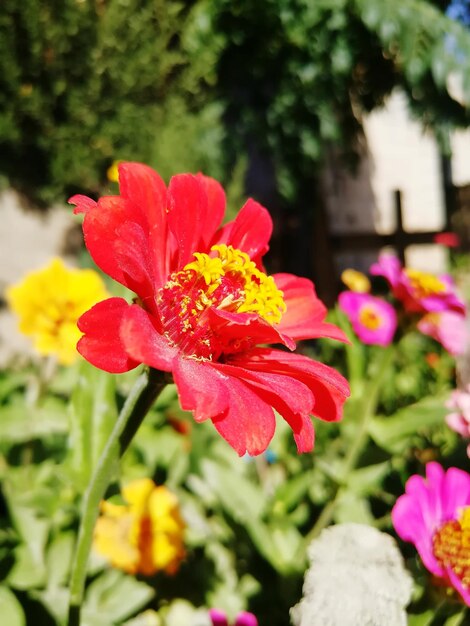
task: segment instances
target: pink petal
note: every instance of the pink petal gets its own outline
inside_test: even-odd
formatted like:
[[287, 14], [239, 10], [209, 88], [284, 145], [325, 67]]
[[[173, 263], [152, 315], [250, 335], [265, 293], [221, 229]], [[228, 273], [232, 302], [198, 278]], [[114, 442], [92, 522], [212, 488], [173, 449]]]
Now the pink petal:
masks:
[[120, 328], [120, 336], [122, 343], [130, 357], [139, 362], [148, 365], [153, 368], [168, 372], [172, 370], [175, 358], [178, 354], [177, 350], [169, 344], [168, 340], [159, 331], [159, 324], [158, 319], [151, 315], [146, 311], [136, 304], [129, 307], [124, 316]]
[[375, 275], [382, 276], [386, 278], [392, 288], [397, 287], [402, 277], [402, 269], [403, 269], [399, 260], [395, 255], [385, 254], [380, 254], [379, 257], [378, 262], [374, 264], [370, 267], [370, 274]]
[[130, 358], [120, 338], [119, 332], [122, 320], [130, 306], [123, 298], [111, 298], [97, 304], [81, 316], [78, 322], [78, 327], [84, 334], [77, 344], [77, 349], [82, 356], [96, 367], [112, 373], [120, 373], [128, 371], [138, 366], [141, 361]]
[[218, 609], [210, 609], [209, 612], [209, 617], [211, 618], [212, 624], [214, 626], [228, 626], [228, 623], [227, 618], [225, 612], [222, 611]]
[[468, 586], [464, 586], [461, 580], [453, 571], [450, 567], [447, 567], [446, 570], [447, 577], [450, 582], [454, 588], [461, 596], [464, 602], [468, 606], [470, 606], [470, 589]]
[[470, 437], [470, 424], [461, 414], [457, 413], [451, 413], [446, 416], [445, 419], [448, 426], [453, 430], [459, 434], [464, 437]]
[[[397, 316], [394, 307], [384, 300], [366, 293], [347, 291], [339, 294], [338, 301], [339, 307], [347, 316], [351, 324], [354, 331], [360, 340], [366, 344], [387, 346], [392, 342], [397, 326]], [[376, 328], [370, 328], [364, 324], [361, 316], [366, 309], [373, 312], [377, 317], [379, 324]]]
[[254, 614], [244, 611], [239, 613], [237, 617], [235, 622], [235, 626], [258, 626], [258, 621]]
[[461, 509], [470, 505], [470, 475], [466, 472], [454, 467], [452, 467], [447, 470], [441, 490], [441, 495], [443, 510], [443, 516], [444, 520], [456, 519], [461, 512]]
[[445, 312], [426, 315], [419, 321], [417, 327], [419, 331], [426, 335], [430, 336], [441, 344], [450, 354], [455, 355], [464, 354], [467, 348], [469, 339], [466, 318], [462, 315], [453, 311], [443, 311]]
[[280, 273], [273, 275], [276, 285], [283, 293], [287, 309], [277, 327], [280, 332], [297, 340], [322, 337], [326, 337], [350, 343], [343, 331], [334, 325], [323, 321], [327, 312], [326, 308], [316, 295], [313, 283], [308, 279], [289, 274]]

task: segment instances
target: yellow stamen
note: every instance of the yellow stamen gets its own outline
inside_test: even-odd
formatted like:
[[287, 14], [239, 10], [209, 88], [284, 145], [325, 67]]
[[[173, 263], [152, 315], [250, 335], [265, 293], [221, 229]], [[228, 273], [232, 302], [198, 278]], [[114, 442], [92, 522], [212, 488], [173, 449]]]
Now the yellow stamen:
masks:
[[365, 327], [371, 330], [375, 330], [379, 328], [382, 324], [382, 319], [380, 315], [376, 311], [373, 307], [366, 305], [361, 308], [359, 315], [359, 322]]
[[404, 271], [409, 280], [415, 296], [418, 298], [424, 298], [446, 291], [446, 285], [437, 277], [435, 275], [417, 270], [409, 269], [404, 270]]
[[246, 253], [225, 244], [214, 245], [211, 250], [216, 253], [216, 258], [204, 253], [194, 253], [195, 260], [184, 267], [183, 271], [193, 270], [198, 276], [203, 278], [208, 288], [205, 295], [205, 304], [212, 302], [206, 296], [212, 296], [221, 285], [224, 277], [240, 281], [242, 290], [242, 297], [235, 298], [232, 294], [228, 294], [218, 304], [219, 308], [229, 308], [240, 313], [256, 313], [271, 324], [278, 323], [286, 309], [282, 291], [278, 289], [273, 278], [257, 268], [255, 264]]

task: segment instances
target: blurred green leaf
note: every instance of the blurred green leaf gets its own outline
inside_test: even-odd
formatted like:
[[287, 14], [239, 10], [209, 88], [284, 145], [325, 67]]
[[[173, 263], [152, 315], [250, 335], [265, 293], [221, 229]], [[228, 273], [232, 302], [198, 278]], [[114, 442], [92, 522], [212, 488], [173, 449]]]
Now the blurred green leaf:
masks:
[[259, 486], [250, 481], [240, 473], [233, 470], [211, 460], [205, 459], [202, 463], [202, 474], [207, 483], [217, 496], [222, 506], [232, 518], [240, 523], [247, 523], [251, 520], [260, 518], [266, 505], [267, 496]]
[[434, 427], [443, 423], [445, 415], [450, 411], [444, 406], [445, 398], [424, 398], [423, 400], [403, 409], [389, 417], [378, 416], [371, 420], [369, 428], [370, 435], [379, 446], [392, 453], [401, 454], [410, 446], [410, 438], [417, 434], [426, 433]]
[[67, 582], [75, 541], [75, 533], [69, 531], [58, 534], [50, 544], [47, 551], [46, 560], [47, 576], [48, 586], [53, 587], [57, 587]]
[[343, 523], [352, 522], [370, 525], [374, 524], [374, 518], [371, 511], [369, 502], [366, 498], [360, 497], [349, 491], [343, 491], [338, 498], [334, 513], [334, 519], [336, 523]]
[[436, 612], [436, 611], [432, 609], [418, 614], [408, 614], [408, 626], [431, 626], [433, 622]]
[[141, 609], [153, 598], [155, 591], [146, 583], [138, 581], [132, 576], [128, 576], [115, 569], [109, 569], [93, 581], [87, 589], [83, 610], [84, 616], [84, 624], [88, 626], [108, 626], [112, 623], [117, 623], [132, 616]]
[[11, 590], [4, 586], [0, 586], [0, 617], [2, 626], [26, 626], [26, 622], [24, 613], [20, 604], [14, 593]]
[[65, 407], [62, 401], [48, 396], [38, 407], [31, 407], [21, 400], [0, 408], [0, 441], [11, 443], [21, 443], [56, 434], [66, 434], [68, 426]]
[[79, 377], [72, 395], [69, 412], [70, 420], [69, 455], [70, 467], [79, 488], [84, 490], [88, 484], [101, 452], [117, 419], [117, 410], [115, 396], [115, 378], [109, 374], [95, 368], [84, 360], [79, 370]]
[[357, 469], [349, 473], [346, 479], [347, 488], [353, 492], [358, 496], [367, 496], [372, 494], [377, 491], [384, 479], [390, 471], [390, 462], [386, 461], [378, 464], [371, 465]]

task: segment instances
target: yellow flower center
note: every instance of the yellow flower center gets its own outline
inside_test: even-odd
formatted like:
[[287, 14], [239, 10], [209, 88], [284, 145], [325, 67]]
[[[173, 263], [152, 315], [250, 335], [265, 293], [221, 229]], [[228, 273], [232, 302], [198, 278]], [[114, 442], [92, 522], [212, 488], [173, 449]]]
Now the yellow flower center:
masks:
[[415, 297], [419, 299], [427, 297], [444, 292], [446, 289], [446, 285], [438, 278], [435, 275], [417, 270], [409, 269], [404, 270], [404, 271], [410, 282], [411, 287]]
[[211, 255], [204, 253], [194, 253], [195, 260], [187, 264], [182, 270], [171, 275], [170, 279], [160, 291], [157, 298], [165, 332], [170, 340], [184, 351], [199, 358], [211, 358], [214, 354], [225, 350], [236, 351], [241, 346], [224, 344], [213, 334], [208, 316], [209, 310], [214, 308], [232, 313], [254, 313], [272, 325], [279, 323], [286, 308], [282, 291], [278, 289], [272, 276], [268, 276], [258, 268], [246, 253], [224, 244], [211, 247]]
[[454, 572], [466, 587], [470, 587], [470, 507], [466, 507], [458, 520], [452, 520], [447, 522], [434, 534], [433, 541], [433, 551], [436, 559], [441, 566], [449, 568]]
[[382, 318], [372, 306], [368, 305], [364, 305], [360, 310], [359, 315], [359, 322], [365, 327], [371, 330], [376, 330], [381, 326], [383, 322]]
[[367, 276], [361, 272], [358, 271], [351, 268], [348, 268], [342, 272], [341, 277], [342, 282], [352, 291], [360, 293], [366, 293], [370, 292], [371, 286], [370, 282]]

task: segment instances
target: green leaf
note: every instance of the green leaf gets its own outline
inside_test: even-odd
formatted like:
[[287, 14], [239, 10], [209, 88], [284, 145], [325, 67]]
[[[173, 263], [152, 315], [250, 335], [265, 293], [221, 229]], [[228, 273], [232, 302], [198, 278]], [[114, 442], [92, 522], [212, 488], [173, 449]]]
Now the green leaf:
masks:
[[0, 408], [0, 441], [11, 443], [22, 443], [38, 438], [46, 437], [57, 434], [66, 434], [68, 427], [65, 409], [63, 402], [54, 398], [49, 397], [44, 400], [39, 407], [29, 407], [22, 399], [18, 400], [7, 406]]
[[75, 534], [69, 531], [63, 532], [56, 536], [49, 546], [46, 557], [47, 579], [49, 587], [57, 587], [67, 582], [75, 541]]
[[445, 621], [443, 626], [464, 626], [466, 622], [465, 619], [467, 612], [467, 610], [468, 609], [464, 608], [455, 614], [450, 617]]
[[377, 464], [371, 465], [354, 470], [347, 477], [347, 489], [351, 490], [358, 496], [367, 496], [373, 494], [381, 485], [384, 479], [390, 471], [390, 463], [387, 461]]
[[9, 488], [5, 485], [5, 493], [13, 523], [23, 542], [15, 548], [15, 563], [10, 572], [7, 579], [12, 587], [20, 589], [28, 589], [44, 585], [46, 578], [46, 569], [44, 552], [50, 526], [50, 521], [39, 517], [36, 511], [15, 501]]
[[115, 379], [107, 373], [99, 370], [84, 361], [81, 365], [79, 372], [79, 377], [72, 396], [69, 413], [70, 417], [69, 462], [73, 474], [80, 488], [84, 490], [88, 484], [101, 452], [117, 419], [117, 410], [115, 396]]
[[154, 596], [155, 592], [150, 586], [137, 580], [133, 576], [128, 576], [117, 570], [111, 569], [106, 571], [91, 583], [87, 590], [84, 606], [84, 620], [87, 625], [103, 624], [107, 626], [115, 622], [119, 622], [132, 616], [146, 605]]
[[410, 440], [418, 434], [426, 434], [434, 427], [442, 424], [448, 411], [444, 405], [445, 398], [425, 398], [425, 399], [401, 410], [390, 417], [379, 416], [372, 419], [369, 426], [369, 433], [372, 438], [379, 446], [392, 453], [400, 454], [406, 451], [410, 446]]
[[373, 525], [374, 519], [370, 509], [370, 505], [367, 499], [358, 497], [357, 495], [348, 491], [344, 491], [338, 498], [334, 513], [334, 518], [336, 523], [345, 523], [352, 522]]
[[417, 614], [408, 614], [408, 626], [431, 626], [432, 623], [436, 614], [436, 610], [428, 610], [423, 613]]
[[20, 604], [14, 593], [11, 590], [4, 586], [0, 586], [0, 609], [1, 623], [5, 626], [26, 626], [26, 622], [24, 613]]
[[202, 474], [208, 484], [216, 494], [222, 506], [232, 518], [240, 523], [247, 523], [251, 520], [260, 518], [265, 507], [267, 497], [259, 487], [232, 469], [225, 467], [220, 463], [216, 463], [207, 459], [202, 462]]
[[265, 524], [257, 519], [252, 519], [246, 524], [246, 528], [253, 542], [262, 556], [270, 563], [275, 570], [284, 575], [288, 575], [297, 572], [304, 571], [306, 554], [304, 544], [304, 540], [296, 528], [286, 523], [282, 524], [281, 523]]

